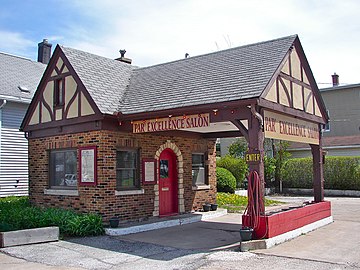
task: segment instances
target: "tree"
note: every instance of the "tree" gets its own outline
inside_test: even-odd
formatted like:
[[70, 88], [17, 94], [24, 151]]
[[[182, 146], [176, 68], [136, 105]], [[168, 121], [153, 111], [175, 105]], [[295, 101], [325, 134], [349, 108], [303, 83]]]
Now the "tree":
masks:
[[248, 149], [248, 144], [245, 138], [241, 137], [242, 138], [237, 138], [228, 148], [230, 156], [237, 158], [244, 158], [245, 154]]
[[282, 191], [281, 184], [282, 179], [281, 178], [281, 173], [283, 169], [285, 163], [287, 159], [291, 158], [291, 152], [290, 154], [287, 150], [290, 144], [288, 141], [273, 140], [272, 138], [272, 144], [273, 156], [275, 160], [275, 166], [276, 164], [275, 173], [275, 186], [278, 191]]

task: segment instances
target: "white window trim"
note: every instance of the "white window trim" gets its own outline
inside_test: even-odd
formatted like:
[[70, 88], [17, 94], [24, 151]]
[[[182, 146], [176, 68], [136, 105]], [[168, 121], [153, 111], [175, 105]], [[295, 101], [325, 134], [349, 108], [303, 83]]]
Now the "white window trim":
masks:
[[200, 185], [192, 186], [192, 190], [208, 190], [212, 187], [209, 185], [203, 184], [205, 185]]
[[44, 194], [47, 195], [56, 195], [73, 196], [79, 196], [79, 194], [78, 190], [64, 189], [44, 189]]
[[115, 196], [119, 196], [134, 195], [140, 195], [145, 193], [143, 188], [139, 190], [122, 190], [120, 191], [116, 190], [115, 192]]

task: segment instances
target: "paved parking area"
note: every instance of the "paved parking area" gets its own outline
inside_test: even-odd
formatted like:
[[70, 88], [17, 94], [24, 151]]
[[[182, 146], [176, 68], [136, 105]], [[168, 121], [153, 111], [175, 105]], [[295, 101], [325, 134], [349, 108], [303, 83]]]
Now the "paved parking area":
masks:
[[318, 261], [330, 262], [336, 264], [340, 264], [356, 266], [360, 268], [360, 198], [326, 198], [332, 202], [332, 214], [334, 219], [333, 223], [302, 236], [267, 250], [260, 250], [256, 253], [263, 254], [290, 257], [292, 258], [307, 259]]
[[[108, 236], [77, 238], [51, 243], [14, 247], [2, 249], [0, 251], [12, 257], [0, 253], [0, 269], [147, 269], [247, 269], [360, 269], [360, 236], [358, 232], [360, 228], [360, 199], [348, 198], [331, 198], [333, 210], [334, 223], [270, 249], [258, 251], [252, 253], [221, 249], [230, 247], [235, 249], [239, 242], [238, 228], [240, 221], [240, 215], [229, 215], [204, 222], [201, 222], [125, 236], [112, 237]], [[287, 197], [282, 200], [306, 200], [295, 198]]]

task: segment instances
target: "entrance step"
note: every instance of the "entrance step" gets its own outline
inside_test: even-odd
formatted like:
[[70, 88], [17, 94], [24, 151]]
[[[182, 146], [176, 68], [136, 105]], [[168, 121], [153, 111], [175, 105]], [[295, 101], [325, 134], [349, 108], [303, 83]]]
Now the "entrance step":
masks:
[[126, 235], [136, 233], [142, 232], [164, 228], [170, 227], [187, 224], [200, 221], [205, 221], [214, 218], [222, 216], [227, 214], [227, 210], [218, 208], [216, 211], [202, 212], [196, 212], [188, 214], [174, 216], [161, 218], [156, 218], [156, 220], [151, 220], [143, 222], [121, 224], [118, 228], [105, 228], [105, 234], [112, 236]]

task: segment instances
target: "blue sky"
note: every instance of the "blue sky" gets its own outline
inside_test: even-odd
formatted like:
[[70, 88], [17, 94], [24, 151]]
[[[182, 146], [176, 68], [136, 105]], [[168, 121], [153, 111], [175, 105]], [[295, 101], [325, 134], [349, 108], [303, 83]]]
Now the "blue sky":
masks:
[[170, 0], [120, 0], [116, 1], [106, 0], [46, 0], [1, 0], [0, 17], [0, 51], [37, 60], [37, 44], [45, 37], [54, 45], [60, 44], [111, 58], [118, 58], [120, 49], [126, 48], [127, 52], [126, 56], [133, 59], [133, 65], [146, 66], [179, 59], [188, 53], [192, 56], [295, 34], [299, 36], [316, 80], [321, 88], [331, 85], [331, 75], [335, 72], [340, 75], [340, 84], [360, 83], [360, 22], [358, 18], [360, 11], [360, 1], [354, 0], [337, 1], [333, 0], [276, 0], [270, 1], [262, 0], [184, 0], [180, 1]]

